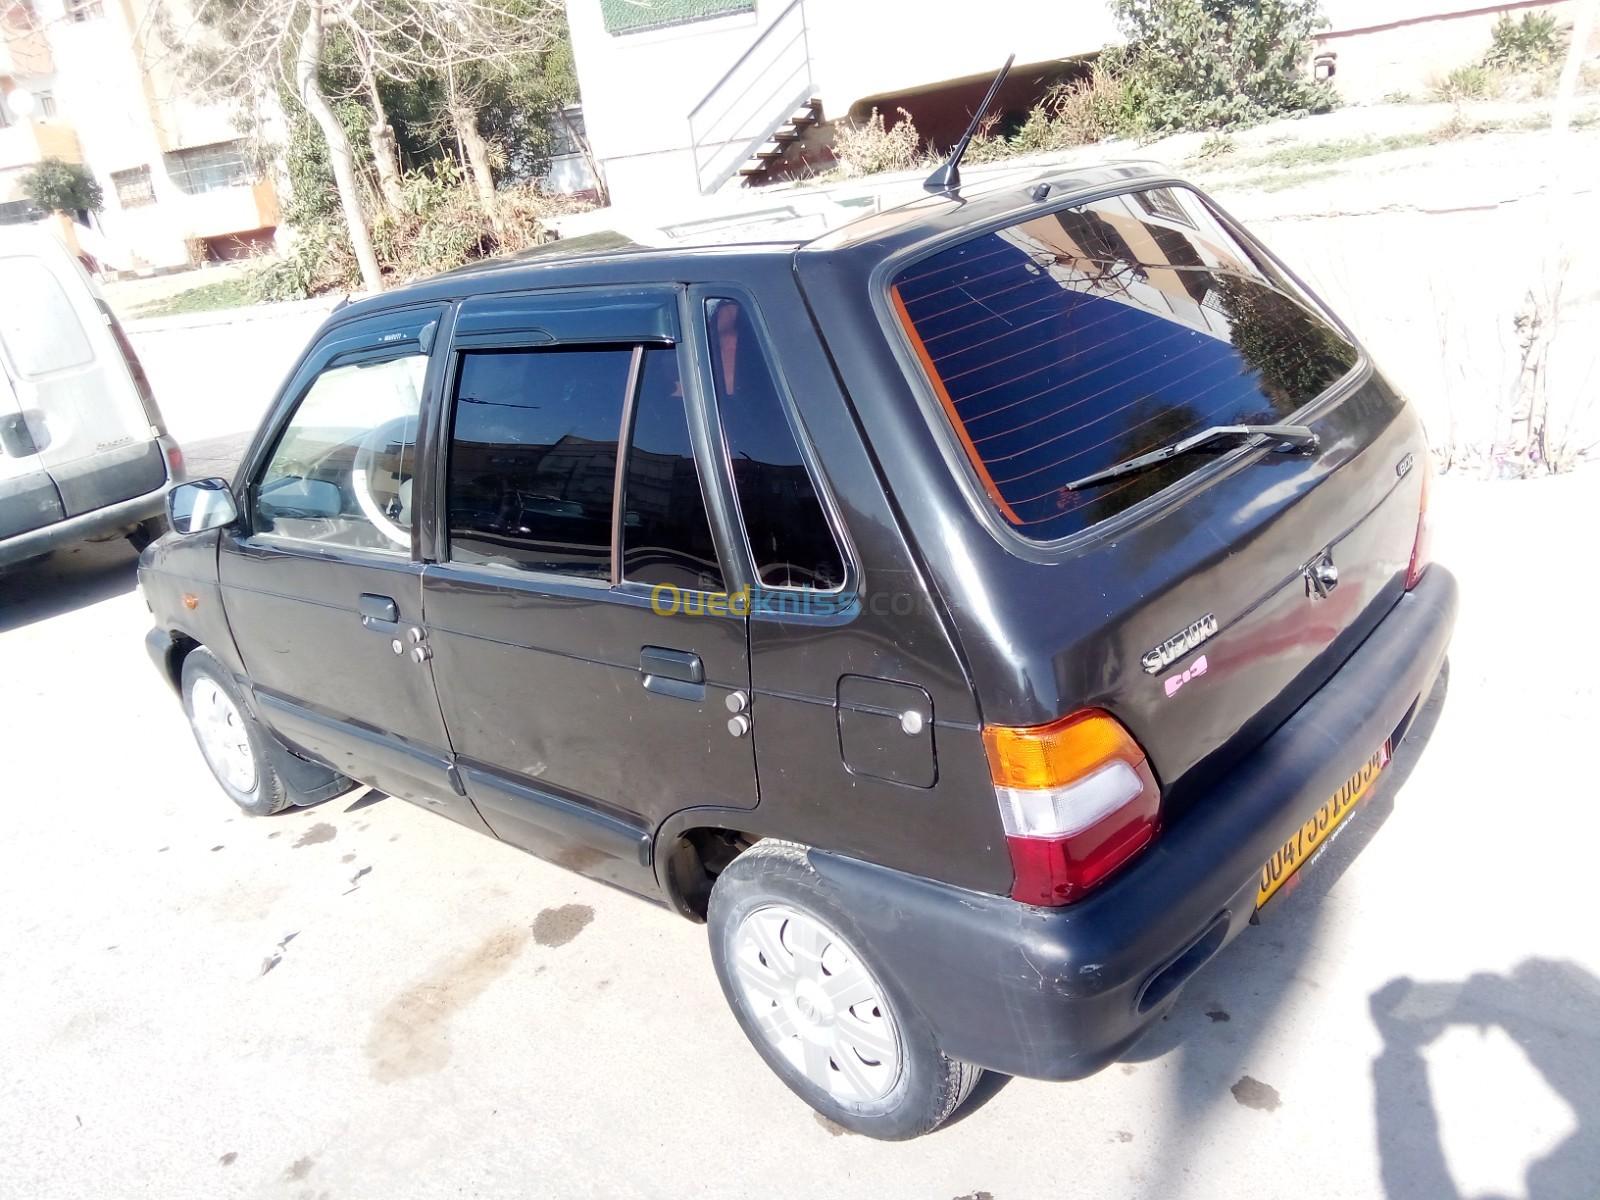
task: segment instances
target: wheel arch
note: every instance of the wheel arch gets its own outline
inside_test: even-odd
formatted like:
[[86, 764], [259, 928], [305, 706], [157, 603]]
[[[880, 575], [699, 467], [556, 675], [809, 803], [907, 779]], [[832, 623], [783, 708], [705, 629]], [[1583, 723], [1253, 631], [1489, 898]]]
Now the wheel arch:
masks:
[[694, 922], [704, 922], [712, 886], [717, 876], [734, 858], [757, 842], [777, 834], [765, 828], [755, 810], [698, 808], [675, 813], [662, 824], [654, 840], [653, 854], [658, 884], [670, 908]]

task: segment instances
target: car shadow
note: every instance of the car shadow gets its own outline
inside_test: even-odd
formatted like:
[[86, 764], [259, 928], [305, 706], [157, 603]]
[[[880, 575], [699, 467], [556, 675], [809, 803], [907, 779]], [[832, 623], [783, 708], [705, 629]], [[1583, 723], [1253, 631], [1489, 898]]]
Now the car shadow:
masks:
[[124, 538], [104, 542], [76, 544], [59, 549], [43, 560], [0, 568], [0, 634], [127, 593], [136, 586], [137, 553]]
[[1481, 1032], [1502, 1028], [1572, 1111], [1578, 1127], [1548, 1154], [1528, 1165], [1525, 1182], [1527, 1200], [1559, 1200], [1593, 1194], [1600, 1171], [1600, 979], [1572, 962], [1529, 957], [1508, 974], [1478, 973], [1461, 982], [1418, 982], [1401, 975], [1370, 997], [1371, 1015], [1385, 1043], [1372, 1068], [1380, 1174], [1388, 1200], [1457, 1200], [1463, 1195], [1448, 1167], [1423, 1050], [1451, 1027], [1462, 1026]]

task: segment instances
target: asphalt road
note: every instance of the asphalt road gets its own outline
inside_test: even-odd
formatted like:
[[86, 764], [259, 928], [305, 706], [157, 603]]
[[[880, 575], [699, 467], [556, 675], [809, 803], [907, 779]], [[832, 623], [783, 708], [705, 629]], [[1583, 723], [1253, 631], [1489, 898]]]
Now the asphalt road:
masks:
[[1600, 500], [1600, 471], [1526, 485], [1443, 482], [1438, 553], [1461, 577], [1465, 600], [1448, 682], [1422, 721], [1429, 745], [1407, 744], [1371, 801], [1299, 890], [1196, 977], [1169, 1018], [1123, 1062], [1079, 1085], [989, 1079], [956, 1123], [916, 1143], [883, 1145], [825, 1126], [770, 1076], [727, 1013], [709, 966], [702, 928], [397, 802], [353, 796], [267, 820], [238, 816], [210, 779], [173, 698], [145, 660], [132, 555], [118, 544], [60, 552], [46, 566], [0, 576], [0, 792], [8, 819], [0, 850], [0, 1196], [22, 1198], [423, 1197], [1155, 1197], [1594, 1197], [1600, 1176], [1600, 946], [1592, 849], [1600, 835], [1591, 764], [1600, 669], [1588, 524]]

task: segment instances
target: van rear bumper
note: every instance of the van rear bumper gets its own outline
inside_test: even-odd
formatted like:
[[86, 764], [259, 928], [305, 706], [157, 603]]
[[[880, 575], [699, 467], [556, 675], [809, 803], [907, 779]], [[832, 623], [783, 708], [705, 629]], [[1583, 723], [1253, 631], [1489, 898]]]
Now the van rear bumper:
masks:
[[168, 483], [164, 483], [161, 487], [138, 496], [32, 530], [0, 541], [0, 567], [42, 554], [61, 546], [111, 533], [163, 514]]
[[1386, 738], [1403, 736], [1442, 668], [1457, 609], [1457, 583], [1448, 572], [1435, 563], [1415, 590], [1406, 594], [1338, 671], [1210, 796], [1195, 806], [1114, 882], [1073, 906], [1052, 909], [1029, 906], [814, 850], [814, 869], [833, 884], [883, 971], [927, 1018], [948, 1055], [1005, 1074], [1045, 1079], [1080, 1079], [1111, 1063], [1169, 1008], [1183, 983], [1251, 920], [1261, 867]]

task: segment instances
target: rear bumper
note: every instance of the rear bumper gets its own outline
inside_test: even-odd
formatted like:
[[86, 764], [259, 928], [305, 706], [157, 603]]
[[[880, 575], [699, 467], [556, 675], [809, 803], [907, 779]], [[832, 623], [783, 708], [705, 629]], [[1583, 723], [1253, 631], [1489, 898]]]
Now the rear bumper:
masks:
[[42, 554], [61, 546], [111, 533], [163, 514], [168, 483], [164, 483], [161, 487], [144, 494], [17, 535], [0, 541], [0, 567]]
[[1076, 905], [1055, 909], [1033, 907], [820, 852], [811, 855], [815, 869], [837, 887], [883, 969], [928, 1019], [947, 1054], [1005, 1074], [1047, 1079], [1082, 1078], [1109, 1064], [1167, 1009], [1184, 981], [1250, 922], [1261, 866], [1387, 737], [1402, 735], [1437, 680], [1458, 608], [1455, 578], [1436, 563], [1329, 680], [1202, 804], [1197, 805], [1116, 881]]

